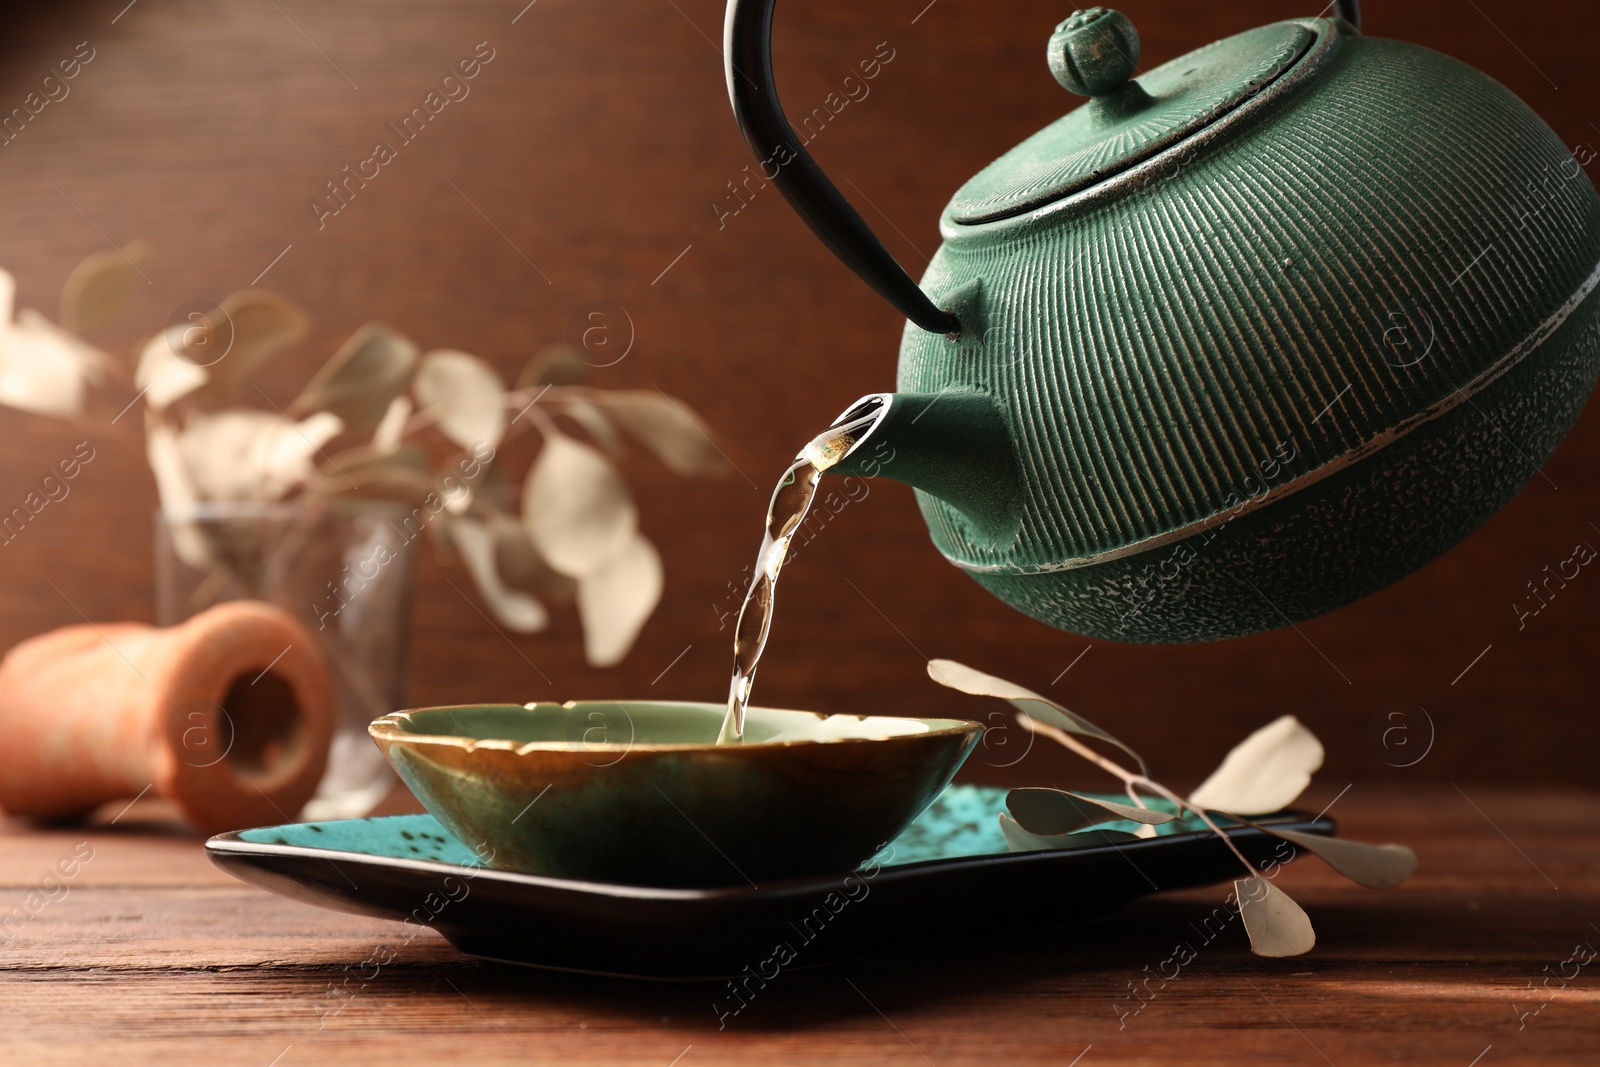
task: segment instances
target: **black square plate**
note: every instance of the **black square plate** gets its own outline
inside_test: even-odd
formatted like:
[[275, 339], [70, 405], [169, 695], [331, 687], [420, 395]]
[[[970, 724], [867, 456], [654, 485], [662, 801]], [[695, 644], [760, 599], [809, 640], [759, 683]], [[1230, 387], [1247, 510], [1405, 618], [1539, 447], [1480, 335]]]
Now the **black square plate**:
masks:
[[[671, 889], [558, 879], [489, 869], [427, 814], [295, 824], [222, 834], [206, 842], [212, 861], [234, 876], [288, 897], [330, 909], [432, 926], [464, 954], [546, 968], [659, 980], [714, 980], [773, 966], [814, 966], [982, 935], [995, 905], [1049, 899], [1051, 909], [1016, 907], [1007, 925], [1053, 925], [1050, 915], [1097, 919], [1148, 893], [1213, 884], [1240, 877], [1238, 861], [1217, 836], [1182, 819], [1161, 827], [1158, 837], [1116, 844], [1020, 853], [1008, 850], [995, 818], [1004, 807], [1005, 789], [952, 785], [903, 834], [857, 871], [763, 885], [705, 889]], [[1260, 868], [1294, 856], [1294, 845], [1252, 828], [1235, 826], [1226, 831], [1240, 851]], [[1334, 834], [1334, 820], [1289, 810], [1255, 821], [1310, 833]]]

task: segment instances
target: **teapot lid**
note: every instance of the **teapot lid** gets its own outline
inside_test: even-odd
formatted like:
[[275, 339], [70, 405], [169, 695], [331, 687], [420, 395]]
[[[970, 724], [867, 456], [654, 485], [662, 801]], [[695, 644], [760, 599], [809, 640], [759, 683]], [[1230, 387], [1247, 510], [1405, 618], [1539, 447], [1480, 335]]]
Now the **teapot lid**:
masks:
[[1295, 65], [1318, 37], [1306, 22], [1274, 23], [1219, 41], [1167, 63], [1133, 80], [1139, 57], [1139, 38], [1131, 22], [1118, 11], [1096, 7], [1078, 11], [1057, 26], [1047, 50], [1052, 73], [1067, 90], [1092, 99], [1007, 152], [963, 185], [949, 204], [948, 217], [954, 223], [979, 224], [1022, 214], [1099, 183], [1171, 147], [1261, 94]]

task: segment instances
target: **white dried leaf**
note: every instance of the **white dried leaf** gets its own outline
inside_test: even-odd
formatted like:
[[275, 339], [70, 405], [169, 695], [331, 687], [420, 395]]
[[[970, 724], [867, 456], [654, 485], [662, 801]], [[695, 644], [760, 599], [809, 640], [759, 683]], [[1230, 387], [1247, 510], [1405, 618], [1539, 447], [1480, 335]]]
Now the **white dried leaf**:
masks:
[[1262, 825], [1261, 830], [1290, 842], [1320, 857], [1339, 873], [1365, 887], [1375, 889], [1392, 889], [1402, 884], [1416, 871], [1418, 860], [1415, 851], [1401, 844], [1376, 845]]
[[509, 587], [537, 594], [545, 603], [566, 604], [575, 600], [577, 584], [574, 579], [553, 569], [534, 547], [522, 522], [515, 517], [496, 511], [489, 511], [487, 521], [494, 538], [496, 568], [502, 582]]
[[1013, 788], [1007, 795], [1006, 806], [1018, 824], [1030, 833], [1049, 836], [1069, 833], [1118, 818], [1156, 826], [1173, 820], [1175, 816], [1171, 814], [1053, 788], [1037, 787]]
[[413, 409], [409, 397], [402, 394], [393, 399], [374, 433], [371, 448], [379, 454], [393, 453], [400, 445], [404, 431]]
[[209, 501], [267, 501], [279, 499], [303, 483], [313, 468], [313, 460], [320, 448], [343, 430], [338, 417], [322, 411], [296, 424], [274, 413], [241, 410], [191, 416], [177, 439], [183, 462], [199, 497]]
[[507, 588], [502, 582], [495, 565], [494, 536], [486, 525], [474, 518], [463, 517], [449, 520], [447, 533], [467, 568], [481, 596], [498, 622], [515, 632], [528, 633], [545, 629], [549, 622], [549, 614], [541, 603], [528, 594]]
[[184, 463], [176, 433], [164, 422], [147, 413], [146, 422], [146, 443], [147, 457], [155, 479], [162, 510], [167, 519], [166, 527], [175, 552], [184, 563], [195, 569], [205, 569], [212, 565], [213, 559], [210, 547], [199, 527], [192, 520], [200, 503]]
[[514, 388], [521, 390], [536, 390], [546, 385], [562, 386], [579, 384], [587, 378], [592, 368], [565, 344], [547, 347], [527, 363], [517, 377]]
[[1176, 816], [1170, 812], [1160, 811], [1068, 791], [1066, 795], [1102, 809], [1124, 819], [1152, 826], [1164, 824], [1175, 820]]
[[147, 417], [146, 436], [147, 457], [157, 485], [158, 495], [163, 511], [171, 515], [192, 514], [198, 503], [198, 498], [184, 464], [177, 436], [171, 427], [153, 417]]
[[1070, 733], [1091, 737], [1112, 744], [1130, 756], [1138, 763], [1141, 773], [1147, 773], [1144, 761], [1135, 751], [1099, 727], [1048, 698], [1013, 683], [949, 659], [935, 659], [928, 662], [927, 670], [930, 677], [938, 683], [968, 694], [1005, 699], [1029, 716]]
[[160, 412], [176, 401], [205, 385], [209, 378], [209, 372], [186, 356], [184, 338], [193, 327], [175, 324], [151, 339], [142, 349], [135, 371], [135, 383], [141, 391], [145, 405], [153, 411]]
[[457, 350], [435, 350], [421, 357], [411, 386], [422, 409], [434, 409], [440, 431], [453, 442], [465, 448], [475, 448], [482, 443], [493, 449], [501, 442], [507, 424], [505, 387], [493, 367], [479, 357]]
[[72, 418], [81, 413], [88, 383], [99, 378], [101, 369], [108, 361], [105, 355], [32, 310], [24, 309], [13, 324], [0, 322], [0, 404], [37, 414], [61, 418]]
[[331, 413], [321, 412], [295, 423], [281, 419], [274, 430], [265, 434], [262, 450], [264, 477], [261, 491], [270, 499], [280, 497], [302, 483], [312, 470], [314, 460], [321, 448], [345, 430], [341, 419]]
[[1010, 851], [1019, 852], [1083, 848], [1109, 844], [1114, 845], [1138, 840], [1135, 836], [1121, 831], [1109, 830], [1085, 830], [1055, 835], [1033, 834], [1026, 830], [1006, 812], [1000, 812], [998, 818], [999, 824]]
[[664, 574], [660, 557], [650, 540], [636, 532], [627, 545], [602, 568], [578, 577], [577, 604], [584, 633], [586, 659], [592, 667], [606, 667], [621, 662], [659, 600], [664, 586]]
[[351, 432], [364, 434], [374, 431], [387, 411], [391, 400], [409, 386], [419, 351], [413, 342], [379, 323], [368, 323], [356, 331], [312, 378], [300, 395], [289, 405], [288, 414], [298, 417], [312, 412], [325, 411], [337, 415]]
[[142, 279], [135, 266], [143, 257], [144, 251], [142, 245], [134, 244], [122, 251], [109, 250], [88, 256], [75, 267], [64, 283], [61, 295], [60, 320], [62, 327], [75, 333], [81, 333], [99, 326], [121, 314], [129, 303], [136, 284]]
[[1009, 849], [1013, 852], [1039, 851], [1057, 848], [1059, 844], [1051, 838], [1043, 835], [1035, 835], [1022, 828], [1020, 824], [1006, 811], [998, 814], [998, 821]]
[[626, 485], [612, 464], [595, 449], [562, 434], [551, 434], [526, 477], [523, 500], [523, 520], [533, 545], [554, 569], [579, 579], [603, 568], [633, 542], [639, 517]]
[[436, 490], [436, 482], [420, 449], [408, 443], [390, 452], [380, 453], [369, 447], [360, 447], [322, 456], [327, 465], [314, 465], [304, 485], [308, 491], [329, 496], [355, 496], [401, 502], [411, 510], [424, 503], [429, 494]]
[[609, 453], [616, 454], [622, 452], [622, 441], [615, 427], [600, 408], [586, 400], [579, 398], [570, 398], [565, 400], [563, 405], [565, 413], [581, 426], [595, 442]]
[[1190, 795], [1189, 801], [1194, 807], [1241, 815], [1254, 815], [1275, 812], [1287, 807], [1302, 793], [1323, 761], [1324, 750], [1317, 738], [1293, 716], [1285, 715], [1256, 731], [1230, 751], [1216, 771]]
[[209, 399], [220, 401], [229, 400], [242, 391], [269, 357], [306, 333], [309, 322], [304, 312], [285, 298], [266, 290], [246, 290], [231, 294], [223, 299], [213, 314], [215, 321], [195, 322], [190, 336], [191, 343], [218, 345], [222, 350], [203, 356], [196, 355], [194, 361], [208, 366], [211, 380], [206, 389]]
[[1006, 807], [1015, 823], [1031, 834], [1046, 836], [1066, 834], [1106, 820], [1104, 813], [1089, 810], [1089, 806], [1076, 803], [1063, 791], [1040, 787], [1019, 787], [1009, 791], [1006, 798]]
[[1279, 958], [1300, 955], [1310, 951], [1315, 945], [1315, 934], [1308, 916], [1288, 894], [1258, 875], [1234, 882], [1236, 898], [1253, 953], [1266, 957]]
[[464, 516], [472, 509], [476, 495], [477, 483], [482, 477], [481, 472], [478, 479], [469, 479], [450, 471], [439, 481], [439, 491], [443, 498], [445, 509], [451, 515]]
[[711, 476], [725, 474], [730, 468], [729, 462], [714, 442], [709, 428], [699, 416], [682, 403], [653, 390], [631, 390], [596, 394], [607, 415], [643, 442], [671, 470], [683, 476]]

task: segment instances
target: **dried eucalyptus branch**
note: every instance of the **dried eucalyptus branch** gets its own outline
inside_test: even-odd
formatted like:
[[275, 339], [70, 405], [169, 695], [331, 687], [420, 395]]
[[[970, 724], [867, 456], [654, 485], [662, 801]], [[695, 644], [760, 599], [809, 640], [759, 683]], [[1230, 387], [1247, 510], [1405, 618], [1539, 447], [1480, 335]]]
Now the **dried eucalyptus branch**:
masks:
[[[77, 335], [110, 321], [130, 303], [142, 249], [135, 247], [88, 257], [69, 276], [61, 297], [60, 327], [29, 309], [12, 318], [13, 278], [0, 270], [0, 404], [67, 420], [81, 417], [89, 387], [119, 377], [138, 391], [123, 412], [142, 402], [147, 453], [176, 551], [185, 563], [212, 575], [202, 586], [222, 587], [260, 554], [244, 524], [191, 521], [210, 509], [284, 502], [303, 509], [398, 509], [460, 557], [494, 619], [514, 632], [538, 632], [550, 624], [548, 606], [576, 602], [590, 664], [609, 666], [623, 658], [661, 596], [663, 576], [659, 554], [642, 531], [629, 488], [613, 462], [631, 437], [678, 475], [697, 477], [724, 474], [730, 467], [703, 420], [682, 402], [657, 390], [608, 390], [582, 384], [589, 367], [563, 346], [535, 355], [509, 389], [489, 362], [456, 348], [427, 351], [381, 322], [361, 326], [281, 409], [253, 384], [266, 362], [306, 334], [308, 318], [285, 298], [258, 289], [233, 293], [213, 309], [170, 326], [141, 347], [131, 371]], [[525, 433], [537, 434], [541, 445], [523, 478], [511, 478], [500, 455], [502, 443]], [[451, 450], [438, 465], [426, 459], [443, 441]]]
[[[936, 682], [969, 694], [1004, 699], [1012, 703], [1024, 728], [1058, 743], [1122, 782], [1133, 806], [1054, 788], [1015, 788], [1007, 796], [1008, 813], [1001, 813], [1001, 828], [1014, 849], [1022, 850], [1132, 841], [1188, 811], [1225, 843], [1249, 874], [1235, 881], [1235, 895], [1254, 952], [1264, 956], [1295, 956], [1311, 950], [1316, 939], [1308, 917], [1287, 893], [1260, 877], [1212, 812], [1285, 840], [1318, 856], [1340, 874], [1368, 888], [1392, 888], [1403, 883], [1416, 869], [1416, 854], [1402, 844], [1373, 845], [1293, 831], [1251, 821], [1249, 817], [1274, 813], [1288, 806], [1301, 794], [1322, 762], [1324, 750], [1313, 734], [1291, 716], [1283, 716], [1252, 734], [1228, 753], [1220, 767], [1185, 798], [1150, 777], [1144, 761], [1132, 749], [1096, 725], [1038, 693], [950, 660], [931, 660], [927, 672]], [[1111, 744], [1131, 756], [1140, 769], [1134, 773], [1082, 742], [1081, 736]], [[1105, 824], [1125, 820], [1142, 824], [1139, 836], [1108, 828]], [[1149, 809], [1141, 793], [1154, 794], [1172, 807], [1170, 813]]]

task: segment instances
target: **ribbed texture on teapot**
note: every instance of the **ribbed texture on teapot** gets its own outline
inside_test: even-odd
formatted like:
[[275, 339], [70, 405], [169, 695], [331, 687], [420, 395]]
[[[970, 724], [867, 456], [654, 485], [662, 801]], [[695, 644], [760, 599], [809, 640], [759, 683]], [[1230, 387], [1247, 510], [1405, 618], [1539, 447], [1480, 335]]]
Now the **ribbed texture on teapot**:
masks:
[[1577, 307], [1600, 262], [1600, 198], [1572, 155], [1534, 113], [1498, 84], [1458, 62], [1414, 46], [1356, 37], [1344, 40], [1312, 84], [1267, 102], [1246, 125], [1198, 146], [1178, 144], [1147, 163], [1122, 194], [1054, 204], [1026, 216], [951, 233], [922, 280], [935, 298], [982, 278], [986, 336], [955, 342], [910, 327], [903, 340], [899, 388], [927, 393], [954, 386], [981, 388], [1006, 401], [1027, 484], [1022, 532], [1004, 544], [973, 537], [960, 514], [928, 497], [922, 501], [935, 541], [948, 557], [974, 569], [1018, 573], [1072, 566], [1160, 539], [1241, 507], [1261, 506], [1399, 439], [1420, 417], [1471, 401], [1471, 392], [1520, 359], [1540, 359], [1540, 339]]

